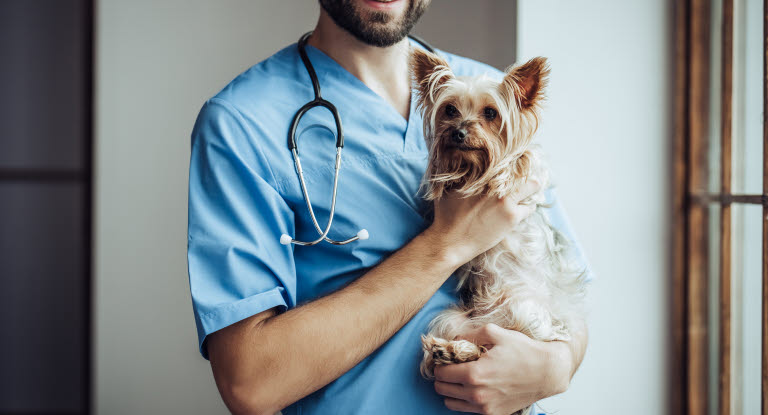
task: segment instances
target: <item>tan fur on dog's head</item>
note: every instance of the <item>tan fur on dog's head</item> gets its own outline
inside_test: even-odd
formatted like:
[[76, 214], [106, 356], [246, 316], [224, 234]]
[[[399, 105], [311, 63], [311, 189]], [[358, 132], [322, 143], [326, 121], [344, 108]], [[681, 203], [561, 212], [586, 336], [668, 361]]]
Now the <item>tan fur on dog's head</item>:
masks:
[[411, 55], [411, 74], [417, 88], [419, 109], [424, 117], [424, 135], [429, 148], [429, 159], [425, 183], [425, 197], [429, 200], [439, 199], [449, 190], [468, 196], [483, 193], [503, 195], [529, 174], [530, 164], [526, 151], [537, 128], [540, 108], [549, 74], [546, 58], [536, 57], [522, 65], [509, 68], [501, 83], [486, 77], [456, 77], [443, 59], [431, 53], [414, 48]]

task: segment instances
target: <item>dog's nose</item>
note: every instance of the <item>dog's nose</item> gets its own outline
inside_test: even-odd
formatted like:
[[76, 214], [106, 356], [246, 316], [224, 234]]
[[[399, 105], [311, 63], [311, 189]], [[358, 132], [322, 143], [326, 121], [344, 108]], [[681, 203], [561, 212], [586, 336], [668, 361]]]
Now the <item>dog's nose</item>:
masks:
[[467, 130], [464, 128], [457, 128], [459, 129], [455, 129], [452, 133], [452, 139], [454, 143], [459, 144], [463, 143], [467, 135]]

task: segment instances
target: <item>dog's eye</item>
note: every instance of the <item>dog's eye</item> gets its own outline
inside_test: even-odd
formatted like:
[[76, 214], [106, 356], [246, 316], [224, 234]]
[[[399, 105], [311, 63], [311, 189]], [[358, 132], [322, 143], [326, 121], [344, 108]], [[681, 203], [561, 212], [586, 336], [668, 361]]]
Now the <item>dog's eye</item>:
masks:
[[489, 121], [490, 121], [494, 120], [497, 116], [497, 112], [494, 108], [488, 107], [487, 106], [484, 110], [484, 117]]
[[458, 113], [458, 109], [454, 106], [450, 104], [447, 104], [445, 108], [445, 112], [448, 117], [455, 117]]

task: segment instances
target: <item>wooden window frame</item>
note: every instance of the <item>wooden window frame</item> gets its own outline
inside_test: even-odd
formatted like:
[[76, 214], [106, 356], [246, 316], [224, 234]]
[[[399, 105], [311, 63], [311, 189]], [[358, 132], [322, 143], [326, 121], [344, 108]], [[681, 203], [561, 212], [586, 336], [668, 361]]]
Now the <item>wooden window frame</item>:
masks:
[[[733, 0], [722, 0], [722, 26], [714, 29], [710, 21], [710, 0], [678, 0], [675, 4], [675, 89], [674, 106], [675, 126], [673, 147], [672, 256], [672, 374], [671, 413], [708, 414], [709, 352], [708, 348], [709, 326], [707, 319], [708, 279], [708, 205], [720, 203], [719, 286], [719, 378], [719, 415], [730, 415], [731, 385], [731, 224], [733, 204], [762, 204], [762, 270], [761, 397], [761, 414], [768, 415], [768, 280], [768, 123], [763, 122], [763, 187], [761, 195], [732, 194], [732, 139], [733, 17]], [[708, 193], [708, 147], [710, 58], [709, 54], [711, 30], [719, 30], [722, 53], [720, 64], [721, 120], [720, 140], [721, 160], [720, 193]], [[763, 1], [763, 115], [768, 114], [768, 0]]]

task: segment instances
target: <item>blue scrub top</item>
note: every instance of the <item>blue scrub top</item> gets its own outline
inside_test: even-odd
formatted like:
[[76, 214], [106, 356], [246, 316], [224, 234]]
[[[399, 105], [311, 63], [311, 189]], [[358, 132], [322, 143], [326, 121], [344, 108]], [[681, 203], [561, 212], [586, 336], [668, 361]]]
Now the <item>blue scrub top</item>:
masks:
[[[427, 149], [423, 138], [422, 121], [412, 96], [409, 120], [404, 119], [391, 105], [320, 50], [308, 45], [306, 51], [317, 72], [323, 96], [339, 109], [345, 136], [335, 218], [329, 237], [339, 240], [353, 236], [362, 228], [368, 229], [371, 239], [339, 246], [323, 243], [310, 247], [280, 245], [280, 234], [294, 235], [301, 240], [314, 240], [318, 235], [309, 217], [287, 142], [288, 127], [295, 112], [314, 97], [311, 83], [294, 43], [241, 74], [203, 105], [193, 130], [189, 181], [188, 274], [201, 354], [207, 359], [205, 338], [211, 333], [273, 307], [283, 311], [337, 290], [366, 272], [426, 228], [427, 205], [417, 194], [426, 164]], [[359, 414], [370, 413], [428, 414], [449, 413], [430, 382], [419, 376], [421, 354], [420, 337], [436, 314], [456, 301], [455, 280], [451, 277], [407, 324], [376, 351], [332, 383], [283, 410], [284, 414]], [[334, 118], [324, 109], [312, 109], [301, 121], [297, 134], [304, 175], [318, 220], [323, 227], [328, 219], [335, 157]], [[457, 75], [486, 74], [499, 78], [500, 71], [472, 60], [441, 52]], [[554, 193], [550, 191], [550, 219], [568, 235], [572, 235]]]

